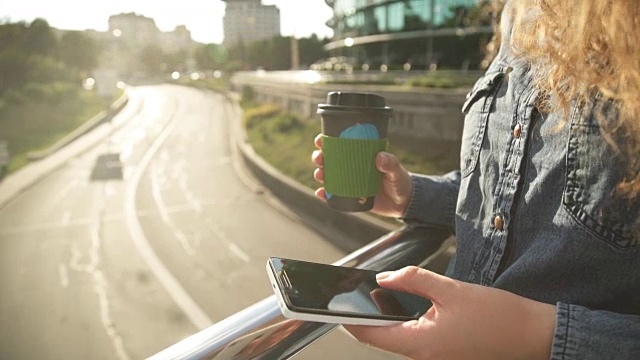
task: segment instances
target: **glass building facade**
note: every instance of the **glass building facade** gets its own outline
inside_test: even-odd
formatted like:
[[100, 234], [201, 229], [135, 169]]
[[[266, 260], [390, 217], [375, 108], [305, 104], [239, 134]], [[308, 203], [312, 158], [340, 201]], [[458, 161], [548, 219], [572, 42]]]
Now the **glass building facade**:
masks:
[[326, 0], [327, 4], [334, 9], [334, 17], [326, 24], [334, 30], [334, 39], [324, 47], [333, 55], [347, 57], [359, 64], [371, 63], [374, 67], [379, 63], [386, 67], [403, 66], [410, 64], [451, 68], [468, 67], [479, 67], [481, 59], [481, 48], [491, 36], [492, 32], [488, 2], [479, 0]]

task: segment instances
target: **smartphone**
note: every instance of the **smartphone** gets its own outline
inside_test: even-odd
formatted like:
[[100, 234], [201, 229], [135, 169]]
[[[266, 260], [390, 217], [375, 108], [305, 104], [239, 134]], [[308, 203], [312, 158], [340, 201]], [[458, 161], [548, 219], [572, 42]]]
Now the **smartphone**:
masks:
[[376, 271], [272, 257], [267, 262], [267, 272], [283, 315], [287, 318], [309, 321], [329, 323], [378, 326], [391, 325], [406, 321], [418, 319], [431, 307], [431, 302], [417, 295], [384, 289], [377, 284]]

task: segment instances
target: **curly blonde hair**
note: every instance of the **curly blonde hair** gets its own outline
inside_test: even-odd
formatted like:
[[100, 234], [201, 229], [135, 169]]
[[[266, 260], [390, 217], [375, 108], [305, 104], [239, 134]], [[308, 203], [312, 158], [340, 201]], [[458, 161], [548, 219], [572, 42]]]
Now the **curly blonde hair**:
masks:
[[596, 93], [613, 103], [619, 116], [612, 122], [600, 122], [609, 140], [618, 139], [614, 146], [625, 152], [629, 164], [627, 176], [618, 187], [626, 196], [635, 197], [640, 193], [640, 35], [640, 0], [519, 0], [513, 2], [514, 30], [512, 37], [513, 47], [530, 61], [536, 73], [537, 85], [543, 93], [554, 99], [553, 105], [545, 102], [545, 106], [565, 110], [566, 115], [572, 101], [587, 102]]

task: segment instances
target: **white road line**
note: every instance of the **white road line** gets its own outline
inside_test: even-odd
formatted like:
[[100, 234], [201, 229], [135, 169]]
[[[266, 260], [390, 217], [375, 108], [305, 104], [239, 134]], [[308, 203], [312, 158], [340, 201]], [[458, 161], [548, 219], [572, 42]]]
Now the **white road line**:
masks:
[[149, 244], [139, 223], [136, 212], [135, 203], [137, 189], [145, 169], [149, 164], [155, 154], [163, 143], [171, 133], [172, 129], [180, 122], [172, 120], [165, 128], [161, 134], [156, 138], [132, 176], [131, 180], [127, 184], [125, 194], [125, 204], [124, 211], [126, 224], [133, 240], [134, 244], [153, 273], [177, 305], [197, 328], [201, 330], [212, 325], [212, 321], [202, 309], [189, 295], [179, 282], [169, 271], [158, 257]]
[[61, 225], [64, 227], [68, 225], [70, 221], [71, 217], [71, 212], [69, 211], [65, 211], [63, 214], [61, 222]]
[[161, 193], [161, 187], [158, 181], [159, 175], [155, 166], [151, 166], [151, 178], [152, 195], [164, 223], [170, 228], [174, 235], [178, 240], [181, 246], [189, 256], [193, 256], [196, 254], [187, 237], [175, 224], [171, 219], [167, 210], [167, 207]]
[[62, 288], [66, 288], [69, 286], [69, 282], [68, 271], [66, 266], [64, 263], [60, 263], [58, 267], [58, 272], [60, 283]]
[[108, 284], [103, 272], [100, 268], [101, 230], [102, 223], [101, 219], [104, 212], [105, 204], [105, 200], [103, 196], [104, 187], [98, 187], [97, 196], [97, 209], [92, 218], [92, 222], [89, 230], [91, 241], [87, 256], [89, 260], [84, 263], [80, 263], [83, 257], [76, 243], [72, 248], [72, 257], [70, 263], [70, 268], [75, 271], [85, 273], [91, 276], [93, 283], [93, 289], [98, 298], [100, 320], [111, 342], [116, 353], [117, 359], [122, 360], [131, 360], [125, 348], [122, 338], [116, 329], [110, 311], [110, 305], [107, 290]]
[[250, 256], [247, 254], [235, 244], [233, 243], [229, 243], [228, 246], [229, 250], [235, 255], [242, 260], [248, 264], [251, 260]]
[[180, 173], [178, 180], [179, 186], [182, 191], [185, 198], [192, 208], [199, 214], [203, 214], [203, 208], [202, 203], [190, 190], [188, 184], [188, 176], [186, 171]]

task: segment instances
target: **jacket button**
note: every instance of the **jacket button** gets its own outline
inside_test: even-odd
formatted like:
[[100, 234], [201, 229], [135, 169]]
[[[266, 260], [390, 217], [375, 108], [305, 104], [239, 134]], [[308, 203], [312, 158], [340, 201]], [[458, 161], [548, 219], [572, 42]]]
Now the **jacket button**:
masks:
[[516, 139], [520, 138], [520, 137], [522, 133], [522, 126], [519, 122], [514, 128], [513, 131], [513, 135]]
[[494, 219], [494, 224], [495, 228], [499, 231], [502, 231], [504, 227], [504, 220], [500, 215], [496, 215]]

